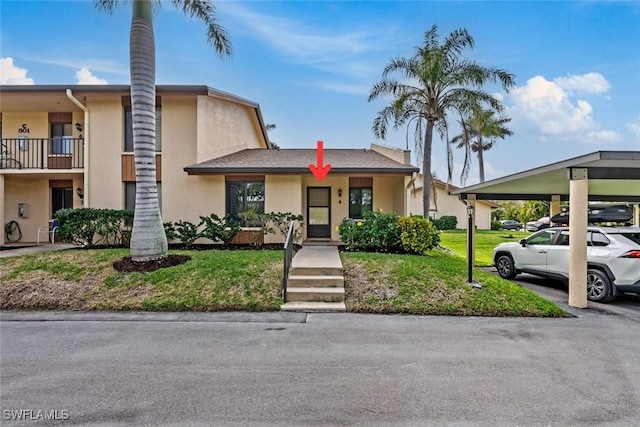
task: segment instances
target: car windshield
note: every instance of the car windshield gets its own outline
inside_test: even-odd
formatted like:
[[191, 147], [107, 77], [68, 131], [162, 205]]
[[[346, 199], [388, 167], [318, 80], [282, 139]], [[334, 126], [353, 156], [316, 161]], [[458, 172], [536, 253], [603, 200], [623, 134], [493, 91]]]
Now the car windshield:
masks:
[[636, 232], [634, 233], [621, 233], [621, 237], [622, 236], [634, 242], [635, 243], [640, 245], [640, 233]]

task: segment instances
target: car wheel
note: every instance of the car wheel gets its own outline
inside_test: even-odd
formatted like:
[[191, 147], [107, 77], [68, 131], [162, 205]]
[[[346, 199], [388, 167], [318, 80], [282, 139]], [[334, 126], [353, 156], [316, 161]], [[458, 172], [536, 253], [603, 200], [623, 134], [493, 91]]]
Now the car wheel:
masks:
[[587, 296], [588, 300], [596, 302], [611, 302], [614, 298], [610, 281], [604, 273], [598, 270], [592, 269], [587, 270]]
[[518, 226], [516, 227], [516, 231], [520, 231], [522, 227]]
[[500, 276], [505, 279], [511, 279], [515, 278], [517, 274], [515, 268], [512, 258], [508, 255], [502, 255], [498, 257], [496, 263], [496, 267]]

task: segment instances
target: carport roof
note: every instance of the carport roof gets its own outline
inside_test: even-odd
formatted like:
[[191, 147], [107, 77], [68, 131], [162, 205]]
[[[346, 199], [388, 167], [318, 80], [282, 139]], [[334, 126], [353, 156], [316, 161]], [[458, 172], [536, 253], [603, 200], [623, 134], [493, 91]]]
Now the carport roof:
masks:
[[586, 169], [589, 182], [589, 200], [595, 201], [630, 202], [640, 202], [640, 151], [599, 151], [536, 168], [471, 186], [451, 191], [450, 194], [459, 195], [464, 199], [468, 199], [469, 195], [474, 195], [477, 200], [550, 200], [553, 195], [560, 196], [561, 200], [569, 200], [569, 169]]

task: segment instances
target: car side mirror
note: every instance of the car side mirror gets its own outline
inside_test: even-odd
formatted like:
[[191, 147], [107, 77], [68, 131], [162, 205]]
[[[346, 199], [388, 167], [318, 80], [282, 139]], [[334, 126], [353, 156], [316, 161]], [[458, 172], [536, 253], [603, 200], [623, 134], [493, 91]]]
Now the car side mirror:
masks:
[[519, 242], [523, 248], [524, 247], [525, 247], [527, 243], [526, 239], [524, 238], [520, 240]]

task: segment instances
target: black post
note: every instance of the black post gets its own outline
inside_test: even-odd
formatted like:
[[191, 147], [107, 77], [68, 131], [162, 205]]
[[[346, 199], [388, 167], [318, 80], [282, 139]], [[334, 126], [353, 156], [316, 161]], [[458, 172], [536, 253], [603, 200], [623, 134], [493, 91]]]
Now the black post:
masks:
[[472, 213], [468, 213], [468, 225], [467, 229], [468, 233], [468, 243], [467, 241], [468, 249], [467, 253], [468, 269], [468, 283], [473, 283], [472, 263], [473, 249], [473, 217]]

